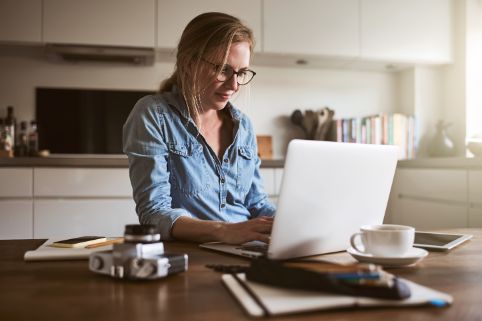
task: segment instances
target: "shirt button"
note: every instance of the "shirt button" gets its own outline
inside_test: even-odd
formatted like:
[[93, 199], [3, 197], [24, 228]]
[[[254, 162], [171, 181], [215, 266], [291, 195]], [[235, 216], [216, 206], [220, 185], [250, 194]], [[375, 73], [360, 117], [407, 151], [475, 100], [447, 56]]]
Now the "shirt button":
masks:
[[226, 206], [223, 202], [223, 204], [221, 204], [221, 208], [224, 208]]
[[224, 184], [225, 183], [225, 179], [221, 179], [221, 183]]
[[226, 157], [224, 160], [225, 163], [228, 163], [228, 159]]

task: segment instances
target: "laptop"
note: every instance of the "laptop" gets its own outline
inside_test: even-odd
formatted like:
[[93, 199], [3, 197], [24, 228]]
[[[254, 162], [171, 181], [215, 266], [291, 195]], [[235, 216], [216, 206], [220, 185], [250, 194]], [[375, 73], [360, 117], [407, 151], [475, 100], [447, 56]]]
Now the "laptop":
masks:
[[[215, 242], [200, 244], [204, 248], [250, 257], [265, 256], [271, 259], [288, 259], [344, 251], [350, 246], [350, 236], [359, 230], [360, 226], [368, 224], [382, 224], [396, 167], [399, 147], [387, 145], [376, 145], [303, 140], [293, 140], [289, 143], [278, 202], [269, 245], [261, 242], [252, 242], [241, 245], [232, 245]], [[267, 249], [267, 253], [258, 250], [264, 244]]]

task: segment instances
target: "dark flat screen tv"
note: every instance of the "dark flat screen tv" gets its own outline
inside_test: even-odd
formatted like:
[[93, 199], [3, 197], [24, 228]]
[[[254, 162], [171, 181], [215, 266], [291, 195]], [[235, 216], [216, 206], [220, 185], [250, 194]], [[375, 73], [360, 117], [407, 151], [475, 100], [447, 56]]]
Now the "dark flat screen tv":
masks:
[[45, 149], [55, 154], [122, 154], [122, 127], [135, 103], [142, 97], [154, 93], [150, 91], [132, 91], [110, 90], [78, 89], [46, 88], [36, 88], [36, 118], [38, 126], [39, 140], [39, 149]]

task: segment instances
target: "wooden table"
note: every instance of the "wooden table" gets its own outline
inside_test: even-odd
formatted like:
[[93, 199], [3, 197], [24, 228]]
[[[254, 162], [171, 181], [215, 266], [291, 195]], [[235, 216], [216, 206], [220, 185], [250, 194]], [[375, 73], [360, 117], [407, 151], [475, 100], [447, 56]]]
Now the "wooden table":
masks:
[[[43, 240], [16, 240], [11, 241], [0, 241], [0, 320], [84, 320], [88, 321], [103, 320], [190, 320], [246, 320], [250, 319], [220, 281], [220, 274], [205, 267], [207, 263], [238, 264], [248, 264], [245, 259], [199, 249], [196, 244], [176, 242], [164, 244], [169, 252], [183, 252], [189, 254], [189, 271], [184, 273], [153, 281], [133, 281], [117, 280], [90, 272], [85, 261], [23, 262], [24, 251], [33, 249], [42, 244]], [[353, 309], [327, 311], [273, 318], [277, 320], [421, 320], [482, 320], [482, 229], [461, 229], [450, 231], [475, 234], [473, 239], [448, 253], [433, 252], [415, 267], [391, 269], [393, 273], [419, 283], [454, 295], [454, 304], [447, 308], [421, 307], [397, 308]]]

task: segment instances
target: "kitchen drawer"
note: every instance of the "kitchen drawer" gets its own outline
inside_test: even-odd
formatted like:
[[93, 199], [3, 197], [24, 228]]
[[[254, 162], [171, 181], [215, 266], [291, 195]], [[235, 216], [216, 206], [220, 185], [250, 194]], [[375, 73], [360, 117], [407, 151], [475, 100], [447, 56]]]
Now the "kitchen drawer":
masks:
[[133, 196], [129, 178], [128, 169], [75, 168], [35, 168], [34, 173], [34, 185], [35, 197], [124, 197], [128, 198]]
[[482, 209], [482, 171], [480, 170], [469, 170], [468, 174], [469, 188], [469, 202], [472, 203], [476, 203], [477, 207], [481, 207]]
[[33, 205], [31, 200], [0, 200], [0, 239], [31, 239], [33, 236], [33, 213], [32, 211]]
[[469, 208], [469, 227], [474, 228], [482, 228], [482, 208]]
[[460, 204], [452, 204], [440, 202], [435, 202], [406, 199], [398, 199], [396, 213], [392, 218], [392, 223], [413, 226], [418, 229], [460, 228], [468, 226], [467, 211], [467, 206]]
[[447, 200], [463, 202], [467, 202], [467, 174], [466, 170], [436, 169], [398, 169], [395, 183], [397, 186], [397, 197], [423, 199], [431, 201], [443, 200]]
[[87, 235], [118, 236], [122, 236], [124, 232], [124, 228], [126, 224], [138, 224], [139, 222], [135, 210], [135, 203], [131, 200], [36, 200], [34, 206], [35, 217], [34, 224], [34, 238], [63, 238]]
[[30, 168], [0, 168], [0, 198], [19, 197], [32, 197], [32, 188], [33, 170]]

